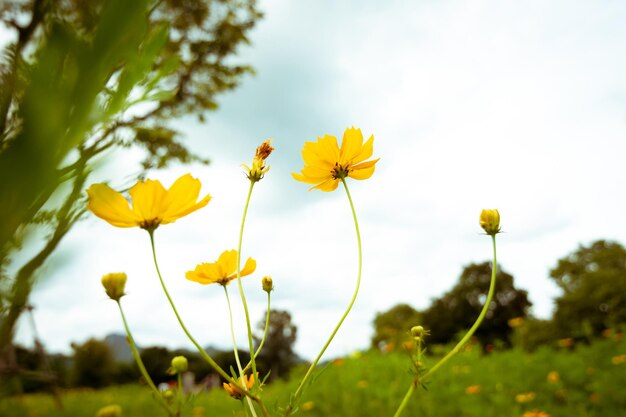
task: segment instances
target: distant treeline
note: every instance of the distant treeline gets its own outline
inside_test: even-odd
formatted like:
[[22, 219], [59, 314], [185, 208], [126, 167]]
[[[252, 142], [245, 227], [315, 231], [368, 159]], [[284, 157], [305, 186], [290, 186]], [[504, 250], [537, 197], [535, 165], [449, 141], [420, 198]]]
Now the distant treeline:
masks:
[[[546, 320], [536, 318], [529, 314], [530, 302], [526, 291], [516, 287], [513, 276], [507, 273], [499, 265], [495, 296], [485, 319], [475, 334], [476, 339], [488, 350], [497, 345], [508, 346], [517, 345], [531, 351], [542, 345], [567, 345], [576, 340], [588, 341], [595, 337], [617, 331], [626, 324], [626, 249], [617, 242], [598, 240], [587, 246], [579, 246], [577, 250], [556, 261], [556, 266], [550, 270], [549, 276], [563, 292], [554, 300], [555, 306], [552, 317]], [[407, 304], [400, 304], [376, 315], [374, 322], [375, 331], [372, 341], [372, 348], [390, 351], [408, 346], [411, 342], [409, 331], [412, 326], [420, 324], [431, 332], [426, 342], [432, 344], [450, 343], [471, 326], [482, 308], [489, 285], [491, 272], [491, 263], [486, 262], [466, 266], [455, 286], [441, 297], [433, 299], [429, 307], [420, 311]]]

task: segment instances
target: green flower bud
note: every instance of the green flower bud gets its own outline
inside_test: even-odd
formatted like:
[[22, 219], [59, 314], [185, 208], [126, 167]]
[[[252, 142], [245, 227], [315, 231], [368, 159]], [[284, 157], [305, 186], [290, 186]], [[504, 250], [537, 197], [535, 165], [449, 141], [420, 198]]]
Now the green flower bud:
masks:
[[266, 276], [262, 278], [262, 283], [263, 291], [270, 293], [274, 288], [273, 287], [273, 281], [271, 277], [270, 276]]
[[125, 295], [124, 291], [127, 278], [126, 274], [122, 272], [118, 273], [110, 273], [103, 276], [101, 280], [102, 284], [105, 289], [106, 293], [112, 300], [119, 301], [121, 297]]
[[425, 333], [423, 326], [419, 325], [411, 328], [411, 333], [413, 337], [417, 338], [421, 338]]
[[186, 357], [182, 356], [177, 356], [172, 359], [171, 364], [172, 369], [178, 374], [181, 374], [187, 371], [188, 367], [188, 361]]

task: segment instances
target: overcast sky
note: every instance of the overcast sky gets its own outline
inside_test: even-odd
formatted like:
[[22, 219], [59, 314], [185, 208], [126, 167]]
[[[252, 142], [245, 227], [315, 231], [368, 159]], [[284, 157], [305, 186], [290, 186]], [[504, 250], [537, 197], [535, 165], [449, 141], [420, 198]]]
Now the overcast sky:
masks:
[[[215, 260], [223, 250], [236, 248], [238, 229], [248, 183], [239, 164], [249, 161], [258, 143], [271, 137], [276, 150], [270, 158], [271, 171], [255, 188], [245, 233], [243, 256], [257, 259], [257, 273], [244, 279], [254, 323], [261, 320], [266, 304], [260, 281], [263, 274], [274, 277], [273, 308], [290, 310], [298, 329], [297, 352], [308, 359], [316, 354], [345, 308], [354, 290], [357, 268], [356, 239], [347, 199], [340, 188], [334, 193], [307, 192], [307, 185], [293, 181], [289, 173], [302, 169], [302, 143], [328, 133], [340, 137], [348, 126], [360, 127], [366, 136], [375, 135], [374, 155], [381, 159], [371, 180], [349, 182], [362, 230], [364, 259], [362, 288], [354, 308], [327, 353], [328, 358], [368, 347], [374, 314], [402, 302], [421, 309], [453, 286], [465, 265], [490, 259], [490, 241], [480, 230], [477, 218], [482, 208], [499, 208], [505, 233], [498, 236], [500, 264], [530, 296], [535, 316], [549, 317], [557, 289], [547, 276], [558, 258], [598, 238], [626, 241], [625, 157], [626, 153], [626, 2], [620, 1], [391, 1], [275, 1], [260, 1], [265, 17], [251, 35], [252, 45], [240, 51], [239, 60], [253, 64], [258, 75], [246, 78], [239, 89], [221, 98], [221, 108], [202, 126], [192, 119], [176, 122], [192, 148], [212, 160], [210, 167], [180, 166], [151, 175], [168, 185], [179, 176], [190, 171], [214, 198], [207, 207], [156, 232], [157, 248], [164, 277], [185, 321], [201, 344], [228, 348], [230, 341], [224, 296], [220, 286], [204, 286], [185, 280], [184, 274], [198, 263]], [[123, 330], [114, 303], [106, 298], [100, 284], [101, 274], [124, 270], [130, 275], [124, 304], [138, 344], [190, 347], [163, 296], [152, 264], [147, 233], [138, 229], [117, 229], [91, 215], [69, 235], [50, 264], [48, 277], [31, 297], [42, 339], [51, 351], [68, 351], [70, 342]], [[134, 156], [115, 154], [115, 165], [97, 173], [93, 181], [109, 179], [119, 185], [134, 168]], [[240, 305], [236, 304], [237, 337], [243, 346], [245, 334]], [[23, 324], [18, 339], [29, 344], [33, 333]]]

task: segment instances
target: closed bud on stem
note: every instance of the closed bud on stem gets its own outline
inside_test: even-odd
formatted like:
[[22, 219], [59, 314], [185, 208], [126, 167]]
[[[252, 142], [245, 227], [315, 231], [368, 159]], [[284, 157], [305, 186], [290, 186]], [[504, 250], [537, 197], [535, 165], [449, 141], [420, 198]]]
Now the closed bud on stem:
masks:
[[126, 274], [122, 272], [117, 273], [110, 273], [103, 276], [101, 281], [106, 293], [112, 300], [119, 301], [121, 297], [125, 295], [124, 291], [127, 278]]
[[171, 364], [172, 369], [173, 369], [176, 374], [181, 374], [187, 371], [188, 367], [188, 361], [186, 357], [182, 356], [177, 356], [172, 359]]
[[500, 232], [500, 217], [499, 213], [497, 209], [483, 209], [480, 215], [480, 219], [479, 221], [480, 225], [487, 234], [493, 236]]
[[423, 326], [419, 325], [411, 328], [411, 333], [413, 337], [418, 337], [420, 338], [424, 336], [425, 332]]
[[273, 281], [271, 277], [269, 276], [264, 276], [262, 279], [262, 285], [263, 291], [270, 293], [274, 288], [273, 285]]
[[245, 163], [243, 166], [245, 169], [247, 178], [252, 182], [256, 182], [260, 181], [269, 170], [269, 166], [265, 164], [265, 161], [270, 155], [274, 149], [271, 145], [271, 141], [272, 140], [268, 139], [259, 146], [256, 150], [251, 166], [249, 168]]

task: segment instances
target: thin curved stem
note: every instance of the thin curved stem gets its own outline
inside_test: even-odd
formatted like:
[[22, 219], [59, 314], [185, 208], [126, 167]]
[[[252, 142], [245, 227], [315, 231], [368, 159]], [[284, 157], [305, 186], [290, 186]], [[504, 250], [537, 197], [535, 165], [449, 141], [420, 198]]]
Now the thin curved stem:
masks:
[[255, 377], [254, 381], [255, 385], [258, 384], [255, 356], [252, 354], [254, 350], [250, 317], [241, 278], [241, 254], [243, 235], [245, 222], [250, 201], [255, 182], [250, 180], [250, 185], [243, 212], [238, 241], [238, 248], [237, 253], [236, 268], [238, 288], [245, 314], [248, 338], [249, 346], [249, 352], [251, 353], [251, 357], [250, 361], [252, 369], [252, 373]]
[[493, 263], [490, 284], [487, 299], [476, 321], [461, 340], [457, 344], [453, 349], [423, 375], [421, 378], [415, 377], [410, 386], [403, 400], [394, 415], [394, 417], [399, 417], [402, 412], [408, 403], [408, 401], [415, 389], [417, 385], [424, 383], [430, 377], [440, 368], [466, 344], [473, 335], [484, 319], [494, 295], [496, 286], [497, 264], [496, 241], [495, 234], [490, 237], [492, 237], [493, 255]]
[[436, 364], [426, 372], [422, 378], [424, 381], [441, 367], [465, 345], [473, 335], [484, 319], [488, 310], [494, 295], [496, 285], [497, 265], [496, 242], [495, 235], [492, 235], [493, 257], [493, 262], [491, 279], [487, 299], [479, 316], [474, 324], [466, 334], [449, 353]]
[[230, 299], [226, 285], [222, 285], [226, 297], [228, 308], [230, 321], [231, 335], [233, 346], [233, 350], [238, 370], [241, 377], [243, 375], [243, 371], [240, 360], [234, 331], [233, 317]]
[[[233, 318], [231, 305], [229, 296], [228, 291], [226, 285], [223, 285], [228, 306], [230, 322], [232, 342], [233, 342], [233, 350], [236, 362], [240, 377], [241, 384], [245, 386], [244, 374], [244, 370], [242, 368], [238, 351], [236, 341], [234, 330]], [[249, 406], [253, 416], [256, 417], [256, 413], [252, 404], [250, 398], [246, 398], [248, 405]]]
[[232, 378], [219, 366], [193, 337], [183, 322], [171, 297], [166, 287], [159, 268], [155, 249], [154, 236], [154, 231], [149, 231], [151, 245], [154, 263], [161, 286], [172, 308], [180, 326], [189, 339], [194, 345], [202, 356], [213, 368], [217, 372], [228, 381], [231, 381], [235, 387], [255, 401], [258, 401], [258, 397], [254, 396], [237, 382], [232, 380]]
[[128, 340], [129, 345], [130, 345], [133, 357], [139, 369], [141, 374], [150, 388], [158, 399], [159, 402], [165, 409], [170, 416], [174, 414], [161, 395], [158, 389], [155, 385], [147, 371], [138, 351], [121, 305], [120, 300], [116, 301], [118, 306], [122, 319]]
[[358, 271], [356, 287], [350, 302], [346, 310], [318, 355], [310, 367], [293, 395], [284, 415], [289, 417], [296, 403], [301, 395], [307, 381], [316, 367], [319, 361], [330, 344], [351, 310], [354, 304], [358, 294], [360, 286], [362, 271], [362, 247], [360, 231], [356, 213], [352, 199], [345, 179], [342, 179], [345, 191], [350, 204], [355, 227], [358, 250]]
[[[269, 290], [268, 293], [268, 297], [266, 317], [265, 324], [264, 332], [260, 343], [255, 353], [254, 354], [254, 358], [256, 359], [261, 351], [264, 345], [267, 335], [269, 326], [270, 316], [271, 308], [270, 310], [271, 298]], [[244, 368], [244, 373], [251, 365], [251, 360]]]

